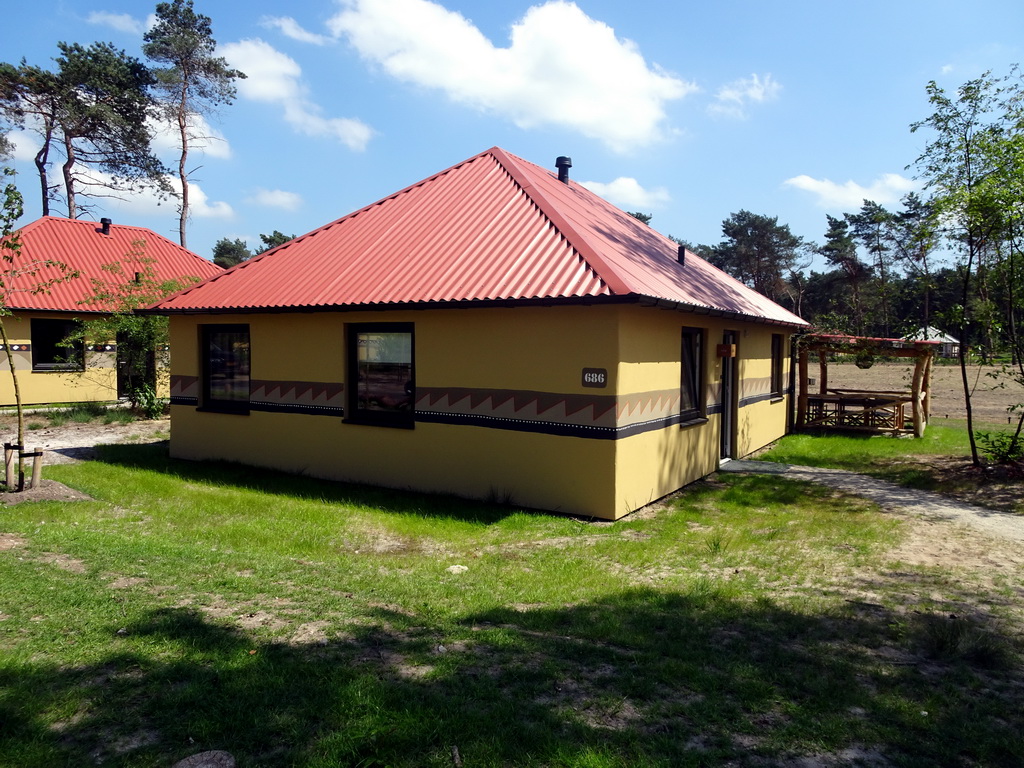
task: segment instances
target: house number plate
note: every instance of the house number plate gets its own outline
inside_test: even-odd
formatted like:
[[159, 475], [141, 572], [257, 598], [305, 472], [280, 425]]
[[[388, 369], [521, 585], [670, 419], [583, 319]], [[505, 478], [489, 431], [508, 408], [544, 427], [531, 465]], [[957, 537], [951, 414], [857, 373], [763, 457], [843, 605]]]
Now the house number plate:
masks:
[[606, 388], [608, 376], [606, 369], [596, 368], [584, 368], [582, 371], [582, 386], [596, 388]]

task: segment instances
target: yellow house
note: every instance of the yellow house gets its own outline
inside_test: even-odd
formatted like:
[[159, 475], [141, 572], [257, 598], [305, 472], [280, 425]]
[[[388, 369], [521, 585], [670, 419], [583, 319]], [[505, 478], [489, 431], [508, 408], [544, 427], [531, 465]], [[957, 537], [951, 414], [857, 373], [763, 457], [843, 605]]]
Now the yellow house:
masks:
[[171, 314], [172, 456], [197, 460], [226, 459], [320, 477], [479, 498], [614, 520], [716, 470], [723, 458], [743, 456], [786, 433], [789, 408], [789, 336], [805, 322], [567, 178], [569, 158], [560, 158], [557, 175], [496, 147], [177, 294], [146, 311]]
[[100, 283], [111, 286], [137, 279], [136, 272], [149, 270], [153, 279], [163, 281], [172, 279], [197, 280], [222, 272], [221, 268], [148, 229], [114, 224], [107, 218], [99, 223], [45, 216], [18, 230], [19, 249], [2, 251], [11, 258], [0, 263], [2, 300], [8, 314], [4, 319], [8, 348], [0, 343], [0, 405], [13, 405], [15, 400], [10, 360], [14, 362], [23, 404], [111, 401], [125, 395], [124, 361], [115, 339], [68, 347], [63, 342], [85, 319], [105, 314], [103, 305], [90, 301]]

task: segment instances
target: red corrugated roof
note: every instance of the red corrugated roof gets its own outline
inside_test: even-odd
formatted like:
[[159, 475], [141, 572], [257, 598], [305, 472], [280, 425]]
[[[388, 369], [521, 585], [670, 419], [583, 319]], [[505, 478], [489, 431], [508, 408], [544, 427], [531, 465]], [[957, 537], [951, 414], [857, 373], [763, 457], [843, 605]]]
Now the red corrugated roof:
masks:
[[[101, 306], [81, 303], [96, 293], [91, 278], [102, 279], [107, 285], [132, 281], [135, 271], [145, 271], [129, 254], [141, 253], [151, 264], [156, 279], [161, 282], [173, 279], [192, 278], [204, 279], [223, 272], [222, 268], [152, 231], [141, 227], [112, 224], [107, 235], [102, 234], [102, 226], [94, 222], [54, 217], [43, 217], [19, 229], [21, 248], [13, 263], [14, 270], [36, 269], [36, 274], [22, 274], [3, 287], [5, 305], [12, 309], [23, 309], [86, 312], [103, 311]], [[123, 264], [124, 275], [117, 275], [103, 267], [118, 262]], [[67, 271], [53, 266], [40, 266], [49, 261], [56, 261], [66, 265]], [[33, 292], [36, 286], [51, 282], [45, 292]], [[78, 271], [78, 276], [67, 279], [68, 273]], [[9, 265], [5, 262], [1, 266], [5, 272]], [[144, 243], [141, 251], [136, 243]]]
[[156, 305], [159, 312], [296, 310], [533, 300], [632, 298], [801, 326], [804, 321], [689, 252], [684, 266], [677, 262], [677, 244], [575, 183], [561, 183], [555, 174], [496, 147], [184, 291]]

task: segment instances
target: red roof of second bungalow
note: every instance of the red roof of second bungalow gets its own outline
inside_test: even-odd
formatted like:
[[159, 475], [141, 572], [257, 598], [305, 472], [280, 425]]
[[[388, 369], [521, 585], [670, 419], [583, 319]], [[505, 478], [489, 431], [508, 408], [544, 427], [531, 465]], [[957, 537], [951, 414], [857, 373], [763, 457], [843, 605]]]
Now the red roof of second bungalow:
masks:
[[[154, 279], [159, 282], [174, 280], [201, 280], [224, 272], [222, 268], [149, 229], [110, 223], [105, 234], [103, 225], [88, 221], [45, 216], [19, 229], [20, 251], [16, 252], [12, 265], [4, 262], [0, 270], [22, 272], [3, 285], [4, 303], [9, 309], [87, 312], [102, 312], [104, 307], [87, 301], [97, 293], [92, 279], [100, 280], [109, 285], [125, 283], [135, 278], [135, 272], [145, 272], [147, 263], [151, 266]], [[109, 267], [116, 262], [122, 265], [120, 275]], [[64, 268], [46, 264], [58, 261]]]
[[744, 317], [790, 326], [806, 326], [803, 320], [688, 251], [682, 264], [677, 257], [678, 245], [573, 181], [561, 182], [554, 173], [495, 147], [166, 299], [150, 309], [163, 313], [263, 311], [441, 306], [571, 300], [594, 302], [627, 300]]

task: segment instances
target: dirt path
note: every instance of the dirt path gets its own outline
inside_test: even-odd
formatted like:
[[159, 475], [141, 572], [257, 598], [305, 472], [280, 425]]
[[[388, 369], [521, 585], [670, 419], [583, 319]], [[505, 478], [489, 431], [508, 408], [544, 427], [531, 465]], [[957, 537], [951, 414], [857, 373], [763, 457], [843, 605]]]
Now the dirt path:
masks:
[[[169, 418], [149, 421], [138, 421], [125, 424], [105, 424], [98, 420], [84, 424], [70, 423], [58, 427], [46, 426], [36, 429], [27, 429], [25, 433], [26, 447], [31, 450], [39, 448], [45, 451], [44, 464], [57, 464], [92, 457], [96, 445], [127, 442], [136, 443], [146, 443], [169, 439], [170, 423]], [[4, 442], [16, 442], [17, 430], [16, 423], [11, 417], [2, 417], [0, 421], [0, 435]], [[45, 424], [45, 421], [26, 417], [27, 424]]]
[[869, 499], [888, 511], [907, 516], [915, 516], [935, 521], [946, 521], [968, 526], [990, 536], [1024, 544], [1024, 517], [1010, 513], [997, 511], [961, 502], [935, 493], [903, 487], [864, 475], [844, 470], [793, 465], [761, 461], [737, 460], [724, 463], [719, 471], [781, 474], [794, 479], [809, 481]]

